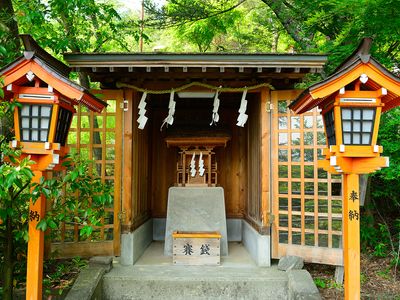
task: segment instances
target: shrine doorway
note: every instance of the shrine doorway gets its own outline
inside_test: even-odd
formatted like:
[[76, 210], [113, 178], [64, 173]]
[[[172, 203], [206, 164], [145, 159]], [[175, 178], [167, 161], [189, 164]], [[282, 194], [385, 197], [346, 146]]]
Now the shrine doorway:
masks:
[[[237, 126], [238, 111], [243, 93], [220, 93], [219, 120], [216, 124], [212, 124], [213, 98], [182, 98], [177, 95], [175, 99], [176, 103], [173, 126], [161, 126], [168, 113], [168, 104], [170, 95], [147, 95], [146, 103], [148, 122], [143, 130], [138, 129], [134, 122], [132, 141], [133, 152], [132, 163], [132, 218], [135, 230], [150, 220], [147, 231], [153, 241], [162, 241], [164, 237], [167, 212], [168, 191], [171, 186], [216, 186], [224, 188], [225, 209], [228, 233], [228, 241], [242, 242], [244, 234], [255, 236], [262, 236], [264, 248], [264, 264], [270, 264], [270, 251], [268, 213], [268, 200], [262, 192], [262, 177], [269, 178], [268, 164], [262, 162], [262, 158], [269, 158], [268, 153], [261, 153], [268, 148], [269, 137], [262, 134], [261, 119], [265, 120], [264, 127], [268, 127], [265, 109], [269, 94], [267, 89], [253, 90], [246, 95], [248, 120], [244, 127]], [[190, 160], [194, 153], [200, 154], [201, 152], [205, 161], [205, 176], [190, 176]], [[138, 107], [142, 94], [132, 91], [133, 120], [137, 119]], [[190, 145], [185, 147], [179, 144], [183, 140], [190, 141]], [[266, 174], [262, 176], [262, 168], [266, 169]], [[125, 157], [125, 167], [127, 162]]]
[[[247, 166], [246, 162], [248, 133], [246, 128], [236, 126], [238, 111], [240, 104], [241, 94], [231, 93], [220, 95], [221, 103], [219, 109], [220, 121], [212, 125], [213, 98], [176, 98], [176, 109], [173, 125], [160, 129], [163, 120], [168, 114], [167, 103], [170, 95], [162, 95], [149, 99], [151, 113], [149, 119], [149, 145], [152, 156], [148, 166], [151, 171], [151, 180], [150, 184], [152, 193], [150, 197], [152, 216], [156, 218], [166, 218], [168, 188], [172, 186], [183, 186], [204, 183], [208, 186], [220, 186], [224, 188], [226, 212], [228, 218], [240, 218], [244, 216], [247, 193]], [[202, 177], [196, 176], [188, 176], [188, 161], [196, 150], [203, 153], [206, 164], [210, 158], [211, 167], [209, 179], [207, 171]], [[250, 94], [249, 99], [249, 111], [253, 108], [258, 100], [255, 94]], [[182, 139], [191, 139], [191, 145], [185, 149], [181, 148], [186, 142], [179, 144]], [[186, 176], [182, 176], [182, 156], [185, 156], [186, 168]]]

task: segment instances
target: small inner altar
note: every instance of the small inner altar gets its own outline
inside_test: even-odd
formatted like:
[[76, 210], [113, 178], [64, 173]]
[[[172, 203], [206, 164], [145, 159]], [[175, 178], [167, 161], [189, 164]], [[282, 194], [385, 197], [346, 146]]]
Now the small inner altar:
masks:
[[228, 136], [219, 136], [207, 137], [203, 136], [199, 137], [193, 136], [173, 136], [165, 139], [168, 147], [174, 146], [179, 148], [179, 158], [176, 165], [176, 186], [183, 187], [187, 186], [208, 187], [213, 187], [217, 186], [218, 180], [218, 165], [215, 156], [214, 148], [219, 147], [226, 147], [227, 143], [231, 138]]

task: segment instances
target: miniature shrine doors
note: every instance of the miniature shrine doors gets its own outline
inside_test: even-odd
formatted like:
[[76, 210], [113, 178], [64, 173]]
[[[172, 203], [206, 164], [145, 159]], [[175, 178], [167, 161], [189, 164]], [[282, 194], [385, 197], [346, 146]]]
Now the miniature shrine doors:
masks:
[[295, 115], [286, 107], [302, 91], [274, 91], [271, 98], [273, 104], [272, 117], [272, 188], [273, 192], [272, 207], [274, 218], [272, 229], [272, 258], [279, 258], [285, 255], [296, 255], [302, 257], [309, 262], [342, 265], [342, 253], [341, 246], [342, 222], [341, 176], [333, 175], [317, 168], [317, 160], [322, 158], [322, 149], [326, 146], [322, 119], [316, 108], [302, 115]]
[[79, 106], [72, 122], [70, 132], [68, 136], [68, 145], [71, 153], [80, 153], [81, 157], [87, 159], [94, 161], [97, 175], [101, 178], [103, 182], [109, 182], [114, 188], [114, 197], [113, 202], [110, 206], [106, 208], [106, 213], [102, 220], [101, 225], [95, 228], [91, 237], [87, 240], [82, 239], [79, 233], [80, 226], [74, 225], [64, 224], [59, 232], [57, 232], [51, 243], [51, 252], [55, 252], [55, 256], [64, 257], [106, 255], [120, 255], [120, 227], [121, 189], [122, 151], [123, 94], [123, 90], [98, 90], [92, 92], [102, 99], [107, 102], [108, 106], [100, 113], [93, 113], [83, 106]]

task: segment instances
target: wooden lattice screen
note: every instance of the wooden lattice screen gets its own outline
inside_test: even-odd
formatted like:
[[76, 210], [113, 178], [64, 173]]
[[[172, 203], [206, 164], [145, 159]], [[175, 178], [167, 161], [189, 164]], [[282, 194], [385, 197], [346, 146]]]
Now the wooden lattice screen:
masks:
[[278, 258], [285, 255], [297, 255], [303, 257], [306, 261], [342, 265], [341, 237], [342, 233], [342, 215], [341, 176], [330, 174], [317, 167], [317, 160], [322, 158], [322, 150], [326, 145], [322, 118], [316, 108], [302, 115], [294, 115], [286, 106], [298, 95], [298, 91], [280, 91], [271, 93], [274, 106], [273, 115], [273, 162], [273, 209], [275, 217], [273, 228], [273, 257]]
[[114, 195], [113, 204], [106, 209], [106, 215], [102, 220], [102, 225], [95, 228], [91, 237], [87, 240], [83, 240], [79, 235], [80, 226], [76, 225], [70, 226], [64, 224], [60, 231], [52, 242], [51, 247], [51, 251], [62, 257], [66, 257], [78, 255], [84, 256], [103, 255], [119, 255], [120, 249], [120, 222], [119, 218], [121, 195], [121, 174], [122, 152], [122, 111], [121, 106], [123, 99], [122, 91], [101, 90], [92, 92], [107, 102], [108, 106], [102, 113], [93, 113], [83, 106], [79, 106], [73, 119], [70, 132], [68, 138], [68, 145], [71, 153], [80, 153], [81, 157], [95, 161], [95, 168], [97, 175], [101, 177], [102, 181], [111, 183], [114, 188]]

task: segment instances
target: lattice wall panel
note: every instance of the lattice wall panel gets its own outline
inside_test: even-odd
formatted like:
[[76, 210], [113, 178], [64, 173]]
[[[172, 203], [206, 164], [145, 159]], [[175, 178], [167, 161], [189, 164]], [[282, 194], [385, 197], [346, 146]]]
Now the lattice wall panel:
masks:
[[[292, 114], [287, 107], [293, 99], [276, 97], [275, 102], [275, 109], [273, 117], [274, 150], [273, 167], [274, 179], [273, 183], [274, 197], [273, 204], [275, 217], [274, 230], [274, 256], [279, 257], [286, 254], [299, 254], [310, 261], [340, 264], [340, 252], [335, 250], [341, 249], [342, 221], [341, 176], [332, 175], [317, 167], [317, 160], [322, 159], [322, 150], [326, 145], [322, 118], [316, 109], [299, 116]], [[321, 254], [321, 249], [325, 251], [326, 257]], [[318, 248], [319, 252], [312, 249]]]
[[[93, 113], [83, 106], [79, 106], [77, 112], [74, 116], [67, 142], [70, 149], [70, 153], [79, 153], [82, 158], [88, 159], [94, 161], [95, 173], [105, 182], [111, 184], [114, 188], [114, 197], [113, 202], [110, 206], [106, 208], [106, 214], [102, 221], [102, 225], [95, 228], [91, 237], [85, 240], [79, 235], [80, 226], [76, 225], [71, 226], [65, 224], [60, 233], [53, 242], [52, 249], [55, 248], [59, 251], [67, 253], [67, 256], [81, 253], [85, 255], [96, 253], [97, 254], [119, 255], [119, 240], [120, 230], [118, 214], [120, 210], [121, 189], [122, 125], [122, 111], [120, 107], [122, 100], [122, 92], [118, 91], [98, 91], [98, 93], [103, 95], [103, 100], [107, 101], [108, 107], [101, 113]], [[98, 242], [97, 246], [91, 245], [85, 248], [88, 242]]]

